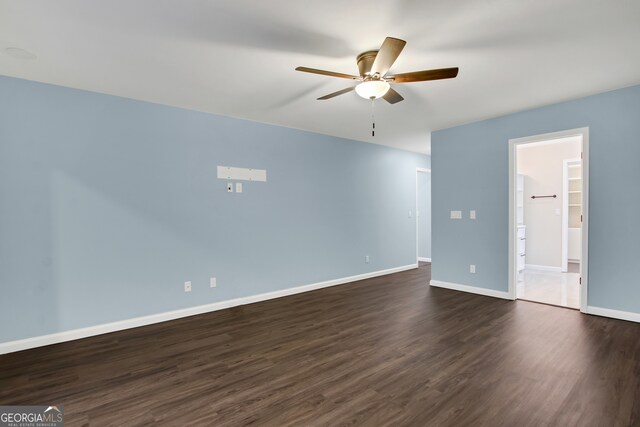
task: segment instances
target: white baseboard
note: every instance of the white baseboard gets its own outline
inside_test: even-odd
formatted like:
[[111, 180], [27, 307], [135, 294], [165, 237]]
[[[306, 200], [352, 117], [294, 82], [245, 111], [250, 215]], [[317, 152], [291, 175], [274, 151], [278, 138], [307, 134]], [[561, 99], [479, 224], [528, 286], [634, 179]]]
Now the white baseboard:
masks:
[[213, 303], [140, 317], [83, 328], [8, 342], [0, 343], [0, 354], [4, 354], [98, 335], [167, 321], [220, 310], [301, 293], [371, 278], [395, 273], [417, 268], [417, 263], [404, 266], [342, 278], [306, 285]]
[[589, 314], [607, 317], [629, 321], [636, 322], [640, 322], [640, 313], [630, 312], [591, 306], [588, 306], [586, 312]]
[[489, 289], [460, 284], [442, 281], [434, 280], [430, 280], [430, 286], [431, 286], [466, 292], [471, 293], [504, 299], [513, 300], [509, 293], [505, 291], [500, 291]]
[[542, 265], [525, 264], [525, 269], [537, 270], [541, 271], [556, 272], [560, 273], [562, 271], [561, 267], [550, 266]]
[[423, 257], [418, 257], [418, 260], [424, 262], [431, 262], [431, 258]]

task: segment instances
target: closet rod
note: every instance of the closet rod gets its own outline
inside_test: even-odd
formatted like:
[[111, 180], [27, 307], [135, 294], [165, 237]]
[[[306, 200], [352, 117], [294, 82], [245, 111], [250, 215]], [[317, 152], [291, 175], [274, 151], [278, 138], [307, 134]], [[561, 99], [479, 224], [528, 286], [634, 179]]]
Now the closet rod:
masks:
[[555, 198], [558, 196], [555, 194], [551, 195], [539, 196], [532, 195], [534, 196], [531, 196], [532, 199], [541, 198]]

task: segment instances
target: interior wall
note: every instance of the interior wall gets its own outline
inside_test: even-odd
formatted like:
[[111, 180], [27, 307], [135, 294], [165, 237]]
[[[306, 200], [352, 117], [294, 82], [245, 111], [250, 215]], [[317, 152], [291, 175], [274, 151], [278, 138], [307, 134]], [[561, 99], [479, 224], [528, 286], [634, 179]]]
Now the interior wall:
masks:
[[[508, 292], [508, 195], [508, 140], [585, 127], [589, 127], [589, 229], [588, 306], [640, 314], [640, 265], [637, 261], [640, 229], [637, 225], [637, 213], [640, 209], [640, 198], [628, 196], [637, 193], [637, 184], [640, 180], [640, 135], [640, 85], [549, 106], [443, 130], [432, 133], [432, 211], [433, 279], [504, 292]], [[453, 210], [477, 209], [478, 219], [473, 221], [464, 216], [462, 220], [450, 220], [449, 213]], [[469, 274], [469, 264], [477, 264], [477, 274]]]
[[[579, 159], [581, 151], [581, 140], [578, 136], [551, 143], [541, 143], [524, 144], [517, 147], [517, 172], [524, 175], [524, 222], [526, 226], [526, 263], [530, 265], [561, 268], [562, 262], [562, 221], [564, 160]], [[531, 195], [554, 195], [558, 198], [550, 198], [532, 199]]]
[[418, 197], [417, 197], [419, 217], [417, 218], [418, 222], [418, 253], [420, 258], [425, 259], [431, 259], [431, 174], [428, 172], [417, 172], [417, 181]]
[[[296, 130], [0, 76], [0, 284], [0, 342], [38, 336], [382, 270], [415, 264], [415, 218], [407, 216], [409, 210], [415, 211], [415, 170], [430, 167], [429, 156]], [[267, 182], [244, 182], [243, 194], [227, 193], [225, 180], [216, 179], [217, 165], [267, 169]], [[183, 283], [192, 280], [192, 293], [184, 293]], [[208, 287], [211, 276], [217, 277], [217, 289]]]

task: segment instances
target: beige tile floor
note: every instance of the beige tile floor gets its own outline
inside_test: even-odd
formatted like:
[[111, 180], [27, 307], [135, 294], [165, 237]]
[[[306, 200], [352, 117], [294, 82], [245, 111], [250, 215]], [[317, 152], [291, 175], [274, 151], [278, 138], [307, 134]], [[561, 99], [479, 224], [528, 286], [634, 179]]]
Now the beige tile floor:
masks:
[[517, 298], [527, 300], [578, 309], [580, 307], [579, 274], [575, 271], [577, 270], [574, 265], [567, 273], [560, 273], [529, 269], [525, 269], [517, 286]]

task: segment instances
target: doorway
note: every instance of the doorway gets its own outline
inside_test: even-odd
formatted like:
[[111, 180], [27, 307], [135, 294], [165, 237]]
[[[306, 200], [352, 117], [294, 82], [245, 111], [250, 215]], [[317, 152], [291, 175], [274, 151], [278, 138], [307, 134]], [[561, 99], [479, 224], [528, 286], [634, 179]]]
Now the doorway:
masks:
[[417, 168], [416, 171], [416, 244], [417, 264], [426, 263], [431, 263], [431, 169]]
[[587, 295], [588, 173], [588, 128], [509, 140], [509, 276], [509, 290], [511, 298], [538, 302], [586, 311]]

